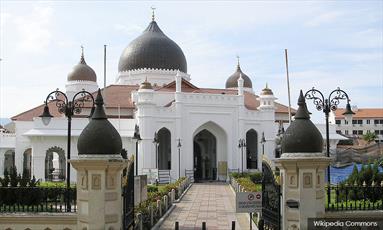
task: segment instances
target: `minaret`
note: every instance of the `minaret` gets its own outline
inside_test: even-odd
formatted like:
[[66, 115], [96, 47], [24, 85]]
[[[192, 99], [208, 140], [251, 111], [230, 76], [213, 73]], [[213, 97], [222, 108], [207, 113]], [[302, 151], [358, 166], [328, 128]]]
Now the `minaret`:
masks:
[[137, 123], [140, 128], [141, 141], [139, 142], [138, 165], [138, 174], [141, 174], [143, 168], [155, 168], [156, 164], [155, 159], [155, 149], [153, 145], [154, 125], [153, 117], [155, 116], [155, 112], [154, 91], [152, 86], [150, 82], [146, 79], [140, 86], [137, 95], [137, 99], [136, 106], [137, 110], [136, 115]]
[[272, 90], [268, 88], [268, 84], [266, 82], [266, 87], [262, 90], [260, 95], [258, 99], [260, 102], [260, 106], [257, 108], [260, 110], [275, 110], [275, 105], [274, 103], [277, 98], [274, 96]]

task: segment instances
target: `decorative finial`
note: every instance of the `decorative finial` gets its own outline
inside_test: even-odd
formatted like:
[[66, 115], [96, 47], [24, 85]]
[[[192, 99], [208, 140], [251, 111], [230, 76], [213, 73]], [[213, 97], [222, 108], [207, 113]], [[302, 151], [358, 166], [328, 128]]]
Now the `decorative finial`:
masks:
[[239, 55], [236, 55], [237, 61], [237, 71], [240, 71], [240, 59]]
[[155, 10], [156, 8], [152, 6], [151, 8], [152, 12], [152, 21], [155, 21]]
[[84, 47], [85, 46], [81, 45], [81, 54], [80, 63], [82, 64], [86, 64], [84, 57]]
[[266, 81], [266, 87], [264, 88], [268, 89], [268, 83]]

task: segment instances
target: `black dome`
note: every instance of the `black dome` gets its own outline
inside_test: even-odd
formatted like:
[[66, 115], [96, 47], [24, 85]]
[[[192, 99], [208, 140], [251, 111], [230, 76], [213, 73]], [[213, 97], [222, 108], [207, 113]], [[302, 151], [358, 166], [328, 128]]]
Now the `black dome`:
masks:
[[238, 86], [238, 82], [237, 82], [241, 75], [244, 81], [244, 85], [243, 86], [248, 88], [252, 88], [252, 84], [251, 80], [247, 75], [242, 72], [240, 66], [238, 62], [237, 68], [235, 73], [234, 73], [227, 79], [226, 84], [226, 88], [237, 88]]
[[315, 153], [322, 152], [323, 148], [323, 138], [320, 132], [310, 119], [310, 117], [305, 101], [302, 91], [301, 90], [298, 102], [299, 107], [295, 117], [295, 119], [287, 129], [284, 134], [282, 140], [282, 153]]
[[162, 32], [155, 21], [152, 21], [142, 34], [130, 43], [125, 49], [120, 57], [118, 69], [119, 72], [146, 68], [159, 69], [179, 70], [185, 73], [187, 72], [187, 66], [186, 59], [183, 52], [179, 46]]
[[79, 155], [86, 154], [94, 154], [101, 155], [108, 154], [120, 154], [122, 149], [122, 141], [120, 136], [118, 132], [114, 127], [107, 119], [103, 106], [104, 104], [100, 89], [99, 90], [95, 102], [96, 106], [92, 116], [91, 120], [79, 136], [77, 146]]
[[96, 82], [97, 80], [96, 74], [94, 70], [91, 67], [86, 64], [83, 54], [81, 56], [80, 62], [76, 65], [74, 66], [72, 70], [68, 75], [67, 80], [70, 81], [74, 81], [78, 80], [85, 81], [91, 81]]

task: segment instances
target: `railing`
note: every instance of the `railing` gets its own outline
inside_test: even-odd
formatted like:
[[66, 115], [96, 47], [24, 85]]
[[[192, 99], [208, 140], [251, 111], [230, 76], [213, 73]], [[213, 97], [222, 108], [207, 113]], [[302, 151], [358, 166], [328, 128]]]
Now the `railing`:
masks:
[[135, 215], [134, 225], [134, 229], [142, 230], [145, 229], [151, 229], [158, 222], [160, 218], [164, 216], [165, 214], [180, 197], [190, 184], [191, 182], [189, 178], [187, 178], [177, 187], [177, 192], [173, 189], [167, 194], [163, 196], [154, 203], [156, 204], [149, 204], [149, 206], [145, 208], [140, 210], [140, 212]]
[[[70, 188], [67, 192], [66, 188], [51, 188], [29, 187], [0, 187], [0, 213], [9, 212], [76, 212], [76, 188]], [[70, 211], [67, 210], [66, 204], [67, 197], [67, 193], [69, 191], [69, 196], [71, 207]]]
[[326, 211], [331, 211], [364, 210], [383, 210], [383, 180], [380, 185], [374, 183], [370, 186], [362, 185], [342, 185], [330, 186], [330, 202], [326, 201]]

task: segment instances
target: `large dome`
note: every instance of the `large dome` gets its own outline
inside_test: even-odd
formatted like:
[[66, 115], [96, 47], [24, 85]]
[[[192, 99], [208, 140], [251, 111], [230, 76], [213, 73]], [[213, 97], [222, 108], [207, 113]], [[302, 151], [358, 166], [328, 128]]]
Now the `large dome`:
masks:
[[159, 69], [179, 70], [185, 73], [187, 72], [187, 66], [186, 59], [183, 52], [180, 47], [163, 33], [154, 20], [153, 20], [140, 36], [135, 39], [125, 48], [120, 58], [118, 68], [119, 72], [140, 69], [146, 68]]

